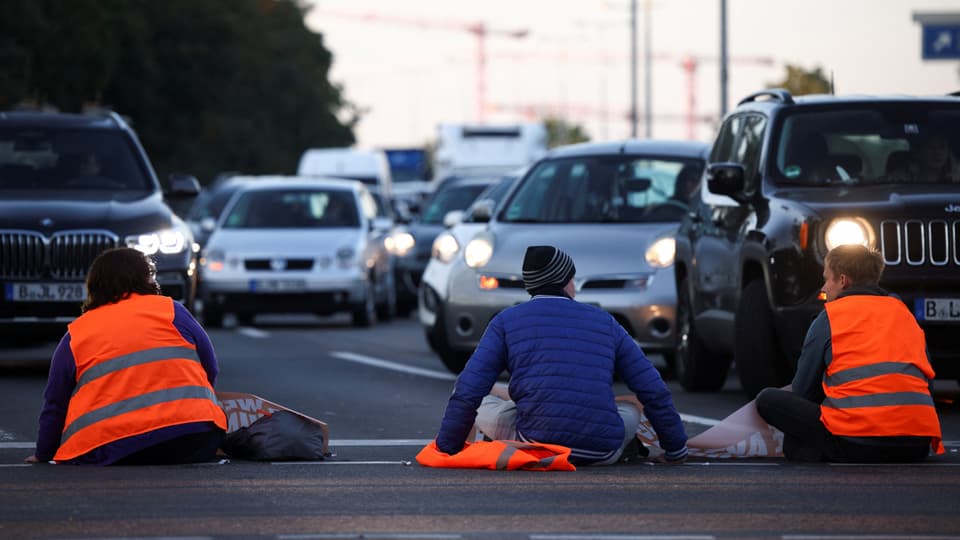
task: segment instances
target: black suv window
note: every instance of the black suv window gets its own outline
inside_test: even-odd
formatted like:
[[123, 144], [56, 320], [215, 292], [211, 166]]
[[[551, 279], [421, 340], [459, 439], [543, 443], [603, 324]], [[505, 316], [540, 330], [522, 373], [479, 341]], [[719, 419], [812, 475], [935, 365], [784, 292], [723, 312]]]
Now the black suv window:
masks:
[[895, 102], [852, 106], [846, 104], [843, 108], [798, 110], [785, 113], [779, 138], [773, 142], [771, 176], [779, 184], [821, 185], [830, 184], [860, 185], [865, 184], [922, 184], [960, 182], [960, 170], [956, 157], [960, 144], [960, 136], [952, 126], [960, 125], [960, 108], [916, 108]]
[[142, 193], [151, 190], [151, 184], [123, 134], [118, 131], [22, 128], [0, 128], [0, 189], [27, 190], [74, 190]]

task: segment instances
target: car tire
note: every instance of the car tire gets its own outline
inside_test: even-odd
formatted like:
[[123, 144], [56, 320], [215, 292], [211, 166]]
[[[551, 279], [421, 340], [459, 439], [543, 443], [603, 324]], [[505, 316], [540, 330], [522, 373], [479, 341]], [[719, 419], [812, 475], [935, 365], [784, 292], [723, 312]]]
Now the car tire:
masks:
[[373, 284], [368, 280], [365, 287], [365, 294], [362, 302], [354, 306], [352, 313], [352, 325], [355, 327], [370, 327], [374, 322], [376, 318], [376, 308]]
[[725, 384], [731, 358], [710, 352], [696, 331], [692, 301], [690, 297], [687, 279], [682, 279], [677, 285], [677, 316], [676, 345], [673, 361], [674, 372], [680, 384], [685, 390], [693, 392], [710, 392], [720, 390]]
[[398, 313], [396, 289], [392, 279], [382, 285], [385, 290], [383, 296], [383, 301], [377, 305], [377, 317], [379, 321], [391, 321]]
[[750, 399], [754, 398], [764, 387], [780, 387], [790, 382], [786, 370], [787, 362], [778, 341], [772, 313], [763, 280], [754, 280], [747, 285], [742, 292], [735, 316], [734, 356], [742, 388]]
[[444, 317], [442, 311], [438, 308], [436, 315], [436, 322], [432, 328], [425, 328], [425, 337], [430, 347], [437, 355], [443, 364], [451, 373], [458, 374], [463, 370], [471, 355], [470, 353], [454, 349], [449, 346], [446, 336], [446, 331], [444, 321]]
[[223, 324], [224, 314], [222, 310], [216, 308], [210, 307], [207, 302], [204, 302], [204, 306], [202, 312], [202, 317], [205, 328], [222, 328]]

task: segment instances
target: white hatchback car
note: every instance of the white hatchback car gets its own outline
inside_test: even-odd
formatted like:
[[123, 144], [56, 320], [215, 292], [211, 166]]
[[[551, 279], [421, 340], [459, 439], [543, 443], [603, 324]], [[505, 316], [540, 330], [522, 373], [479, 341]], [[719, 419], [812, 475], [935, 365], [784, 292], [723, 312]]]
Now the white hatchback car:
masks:
[[234, 312], [241, 324], [250, 324], [255, 314], [304, 312], [325, 315], [346, 311], [351, 313], [354, 326], [368, 326], [379, 317], [388, 318], [395, 312], [396, 294], [393, 279], [393, 261], [383, 242], [392, 223], [377, 217], [376, 203], [365, 185], [356, 181], [310, 177], [249, 177], [231, 198], [206, 244], [201, 261], [203, 316], [204, 323], [212, 327], [221, 326], [225, 312]]

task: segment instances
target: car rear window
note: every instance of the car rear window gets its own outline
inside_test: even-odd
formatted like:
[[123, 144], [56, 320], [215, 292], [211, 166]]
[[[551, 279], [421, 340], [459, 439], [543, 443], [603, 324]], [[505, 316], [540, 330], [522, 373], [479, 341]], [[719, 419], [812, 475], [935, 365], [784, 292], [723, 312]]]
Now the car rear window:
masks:
[[242, 193], [228, 211], [223, 227], [227, 229], [298, 228], [331, 228], [346, 227], [355, 228], [360, 226], [360, 222], [356, 199], [353, 192], [333, 190], [326, 191], [312, 190], [254, 190]]

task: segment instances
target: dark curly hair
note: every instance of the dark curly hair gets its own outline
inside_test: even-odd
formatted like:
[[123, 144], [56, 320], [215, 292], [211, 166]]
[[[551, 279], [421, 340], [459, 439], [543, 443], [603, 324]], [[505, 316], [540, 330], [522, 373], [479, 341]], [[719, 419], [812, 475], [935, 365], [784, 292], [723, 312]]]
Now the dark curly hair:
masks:
[[128, 297], [132, 294], [160, 295], [160, 288], [155, 279], [156, 270], [154, 263], [147, 255], [133, 248], [121, 247], [102, 252], [92, 263], [86, 278], [87, 297], [81, 307], [82, 313], [107, 304], [115, 303]]

